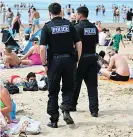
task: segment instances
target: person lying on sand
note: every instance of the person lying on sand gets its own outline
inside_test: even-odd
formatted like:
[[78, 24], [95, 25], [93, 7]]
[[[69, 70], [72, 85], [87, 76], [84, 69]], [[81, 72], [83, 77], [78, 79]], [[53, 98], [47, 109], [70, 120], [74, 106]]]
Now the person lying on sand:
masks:
[[[102, 75], [110, 79], [117, 81], [128, 81], [129, 79], [130, 73], [127, 61], [126, 60], [122, 55], [116, 53], [115, 49], [111, 48], [113, 47], [108, 47], [107, 49], [107, 53], [110, 57], [109, 65], [108, 68], [101, 68], [100, 73], [101, 71]], [[114, 70], [113, 68], [114, 64], [116, 68]]]
[[21, 83], [21, 84], [25, 82], [30, 82], [36, 80], [36, 76], [35, 73], [32, 72], [28, 73], [29, 74], [25, 77], [27, 78], [21, 78], [21, 77], [17, 75], [13, 75], [9, 81], [11, 83], [15, 85]]
[[11, 76], [11, 78], [7, 80], [4, 81], [5, 85], [7, 83], [12, 83], [10, 84], [17, 85], [22, 84], [22, 85], [26, 82], [32, 82], [37, 81], [39, 89], [45, 90], [46, 89], [47, 91], [48, 84], [47, 77], [44, 73], [43, 75], [39, 73], [35, 73], [31, 72], [27, 74], [26, 78], [23, 78], [18, 75], [15, 75]]
[[6, 47], [5, 50], [5, 57], [4, 62], [5, 68], [19, 67], [21, 63], [21, 61], [18, 57], [16, 53], [12, 51], [13, 50], [8, 47]]

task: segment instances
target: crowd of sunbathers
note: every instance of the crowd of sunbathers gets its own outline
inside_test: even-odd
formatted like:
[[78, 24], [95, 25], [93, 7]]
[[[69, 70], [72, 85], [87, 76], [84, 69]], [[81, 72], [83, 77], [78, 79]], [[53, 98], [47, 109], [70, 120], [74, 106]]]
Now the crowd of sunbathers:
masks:
[[[28, 51], [25, 55], [21, 55], [19, 58], [19, 55], [16, 54], [13, 49], [12, 46], [7, 45], [7, 47], [5, 43], [5, 46], [4, 53], [1, 52], [0, 56], [1, 64], [3, 59], [4, 68], [8, 68], [19, 67], [21, 65], [41, 65], [40, 50], [39, 41], [39, 37], [35, 37], [30, 40], [29, 41], [30, 37], [30, 28], [27, 28], [25, 31], [25, 39], [21, 45], [20, 43], [20, 49], [24, 50], [30, 41], [32, 44], [32, 45]], [[29, 24], [29, 27], [31, 27], [31, 24]]]
[[[104, 58], [102, 55], [102, 57], [105, 62], [106, 59], [106, 63], [105, 63], [103, 63], [105, 67], [105, 64], [107, 68], [103, 68], [103, 66], [101, 66], [102, 68], [100, 71], [102, 74], [103, 75], [114, 80], [123, 81], [127, 81], [129, 78], [130, 74], [127, 62], [126, 61], [120, 54], [116, 54], [119, 52], [119, 45], [121, 40], [125, 48], [125, 45], [123, 41], [123, 37], [121, 33], [122, 29], [120, 27], [116, 28], [116, 33], [112, 38], [108, 29], [102, 28], [101, 26], [101, 22], [96, 22], [95, 26], [96, 25], [99, 31], [99, 45], [108, 46], [107, 51], [107, 53]], [[28, 24], [30, 25], [26, 28], [24, 33], [25, 39], [22, 45], [21, 44], [21, 49], [23, 49], [23, 51], [29, 42], [29, 41], [33, 44], [32, 45], [29, 50], [26, 54], [20, 57], [14, 52], [10, 46], [5, 46], [4, 57], [2, 55], [1, 53], [0, 57], [1, 55], [1, 60], [4, 58], [4, 66], [5, 68], [9, 68], [18, 67], [22, 65], [29, 65], [27, 66], [36, 65], [40, 65], [42, 64], [40, 54], [39, 38], [37, 37], [35, 37], [30, 40], [29, 40], [31, 35], [32, 24]], [[108, 56], [108, 60], [107, 58]]]

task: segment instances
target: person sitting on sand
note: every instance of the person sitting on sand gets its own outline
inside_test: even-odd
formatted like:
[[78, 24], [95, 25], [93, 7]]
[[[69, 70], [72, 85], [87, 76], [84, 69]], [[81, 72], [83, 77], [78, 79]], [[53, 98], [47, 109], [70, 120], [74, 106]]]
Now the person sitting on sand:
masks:
[[[128, 81], [129, 79], [130, 73], [127, 61], [126, 60], [123, 56], [117, 53], [116, 52], [114, 48], [110, 47], [107, 48], [107, 53], [110, 57], [109, 65], [108, 68], [101, 68], [100, 73], [101, 71], [102, 75], [112, 80], [117, 81]], [[115, 70], [113, 70], [113, 66], [115, 65]]]
[[27, 53], [21, 58], [22, 62], [22, 65], [41, 65], [42, 64], [40, 54], [40, 46], [38, 45], [39, 41], [40, 40], [36, 37], [31, 40], [33, 44], [33, 46], [29, 49], [28, 53]]
[[9, 114], [12, 110], [12, 103], [9, 93], [6, 88], [5, 89], [2, 83], [3, 82], [0, 82], [0, 110], [3, 115], [6, 119], [8, 124], [10, 124], [12, 121], [10, 117], [10, 114]]
[[5, 50], [5, 57], [4, 62], [5, 68], [19, 67], [21, 63], [21, 61], [18, 57], [16, 53], [12, 51], [12, 49], [8, 47], [6, 47]]

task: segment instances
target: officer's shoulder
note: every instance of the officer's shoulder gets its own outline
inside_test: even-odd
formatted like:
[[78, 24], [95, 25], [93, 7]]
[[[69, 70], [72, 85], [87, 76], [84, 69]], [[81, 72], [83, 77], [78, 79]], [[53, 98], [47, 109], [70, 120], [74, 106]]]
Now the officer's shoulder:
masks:
[[81, 27], [81, 23], [79, 22], [78, 22], [73, 26], [77, 27]]
[[44, 26], [50, 23], [52, 21], [47, 21]]
[[95, 24], [91, 22], [89, 22], [91, 26], [97, 28]]
[[74, 25], [77, 26], [75, 25], [80, 25], [80, 22], [78, 22]]
[[61, 20], [70, 22], [68, 19], [64, 18]]

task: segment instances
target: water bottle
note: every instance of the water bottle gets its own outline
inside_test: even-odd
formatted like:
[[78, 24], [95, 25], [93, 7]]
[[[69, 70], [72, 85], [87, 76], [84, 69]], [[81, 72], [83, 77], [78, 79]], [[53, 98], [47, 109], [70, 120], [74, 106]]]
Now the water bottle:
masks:
[[20, 82], [19, 87], [19, 91], [20, 93], [23, 92], [23, 86]]

